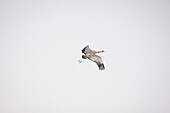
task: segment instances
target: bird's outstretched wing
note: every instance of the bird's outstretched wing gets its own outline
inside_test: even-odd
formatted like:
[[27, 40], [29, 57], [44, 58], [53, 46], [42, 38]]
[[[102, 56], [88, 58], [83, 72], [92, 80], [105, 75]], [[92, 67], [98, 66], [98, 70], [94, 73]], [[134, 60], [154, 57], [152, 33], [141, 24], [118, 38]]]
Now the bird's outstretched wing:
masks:
[[89, 46], [87, 45], [86, 47], [82, 49], [82, 53], [86, 54], [89, 50]]
[[104, 70], [105, 69], [104, 65], [100, 56], [96, 55], [93, 56], [89, 58], [89, 59], [97, 64], [99, 68], [99, 70]]

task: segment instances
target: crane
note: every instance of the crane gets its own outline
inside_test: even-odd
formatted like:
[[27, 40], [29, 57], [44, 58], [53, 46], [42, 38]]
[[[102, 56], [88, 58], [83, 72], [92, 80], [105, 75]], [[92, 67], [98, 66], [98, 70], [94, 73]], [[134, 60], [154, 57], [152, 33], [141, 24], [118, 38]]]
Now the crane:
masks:
[[89, 45], [86, 46], [86, 47], [82, 49], [82, 53], [84, 53], [84, 55], [82, 55], [82, 60], [77, 61], [80, 63], [81, 63], [83, 59], [88, 59], [94, 62], [98, 65], [99, 69], [100, 70], [104, 70], [105, 68], [104, 64], [101, 57], [95, 54], [97, 53], [101, 53], [106, 52], [104, 50], [100, 51], [91, 50], [89, 47]]

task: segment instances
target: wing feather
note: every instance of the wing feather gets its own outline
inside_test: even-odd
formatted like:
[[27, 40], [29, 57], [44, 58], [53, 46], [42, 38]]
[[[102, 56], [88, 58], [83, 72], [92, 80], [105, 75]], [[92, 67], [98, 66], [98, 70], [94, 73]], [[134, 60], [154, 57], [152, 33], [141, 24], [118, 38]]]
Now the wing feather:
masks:
[[86, 54], [89, 50], [89, 46], [87, 45], [86, 47], [82, 49], [82, 53]]
[[102, 58], [100, 56], [96, 55], [93, 56], [89, 58], [89, 59], [97, 64], [99, 68], [99, 70], [104, 70], [105, 69], [104, 65], [102, 61]]

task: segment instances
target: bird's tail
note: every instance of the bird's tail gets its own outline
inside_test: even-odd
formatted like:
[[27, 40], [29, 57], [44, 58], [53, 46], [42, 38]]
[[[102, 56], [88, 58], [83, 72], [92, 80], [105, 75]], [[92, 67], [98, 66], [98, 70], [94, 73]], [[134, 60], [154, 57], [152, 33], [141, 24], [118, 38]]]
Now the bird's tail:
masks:
[[85, 59], [87, 58], [86, 55], [82, 55], [82, 58]]

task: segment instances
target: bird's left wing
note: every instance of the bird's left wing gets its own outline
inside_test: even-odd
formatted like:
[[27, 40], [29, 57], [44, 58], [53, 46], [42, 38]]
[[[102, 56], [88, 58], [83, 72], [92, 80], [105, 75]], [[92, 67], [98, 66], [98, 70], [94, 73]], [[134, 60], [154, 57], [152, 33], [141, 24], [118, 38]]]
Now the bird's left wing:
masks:
[[99, 68], [99, 70], [104, 70], [105, 68], [105, 66], [104, 65], [101, 57], [97, 55], [90, 57], [89, 59], [97, 64]]

